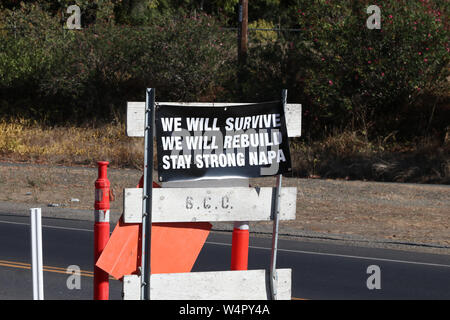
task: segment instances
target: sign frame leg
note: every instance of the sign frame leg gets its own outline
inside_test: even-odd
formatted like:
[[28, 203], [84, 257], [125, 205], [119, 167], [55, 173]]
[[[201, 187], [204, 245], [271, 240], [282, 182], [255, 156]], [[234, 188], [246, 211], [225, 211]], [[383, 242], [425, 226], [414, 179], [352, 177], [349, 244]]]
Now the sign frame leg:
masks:
[[[276, 265], [278, 244], [279, 225], [280, 215], [280, 198], [282, 186], [282, 174], [278, 174], [276, 180], [276, 185], [274, 197], [274, 205], [272, 214], [273, 222], [272, 245], [271, 256], [271, 260], [269, 272], [270, 284], [269, 286], [272, 300], [277, 300], [277, 286], [278, 278], [276, 269]], [[286, 110], [287, 98], [287, 89], [282, 89], [282, 102], [284, 110]]]
[[147, 88], [146, 93], [145, 124], [144, 144], [145, 142], [144, 162], [143, 197], [142, 228], [142, 242], [141, 265], [141, 300], [150, 300], [150, 288], [151, 266], [151, 236], [152, 212], [153, 162], [153, 136], [154, 120], [155, 98], [155, 88]]

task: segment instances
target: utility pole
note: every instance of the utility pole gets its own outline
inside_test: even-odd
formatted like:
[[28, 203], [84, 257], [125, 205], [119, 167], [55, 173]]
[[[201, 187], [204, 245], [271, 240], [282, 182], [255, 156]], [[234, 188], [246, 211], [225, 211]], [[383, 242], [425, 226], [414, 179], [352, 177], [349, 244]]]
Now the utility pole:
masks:
[[239, 17], [238, 40], [238, 61], [240, 65], [244, 65], [246, 61], [248, 44], [248, 0], [240, 0], [239, 9]]
[[[232, 239], [231, 266], [231, 270], [247, 270], [248, 266], [248, 255], [249, 233], [249, 226], [247, 221], [236, 221], [234, 224]], [[237, 76], [239, 93], [243, 96], [243, 84], [245, 80], [245, 66], [247, 58], [248, 34], [248, 0], [240, 0], [239, 6], [238, 47], [238, 65]]]
[[238, 32], [238, 82], [240, 87], [242, 87], [244, 76], [244, 67], [246, 63], [247, 58], [248, 38], [248, 0], [240, 0], [239, 9], [239, 18], [238, 23], [239, 21]]

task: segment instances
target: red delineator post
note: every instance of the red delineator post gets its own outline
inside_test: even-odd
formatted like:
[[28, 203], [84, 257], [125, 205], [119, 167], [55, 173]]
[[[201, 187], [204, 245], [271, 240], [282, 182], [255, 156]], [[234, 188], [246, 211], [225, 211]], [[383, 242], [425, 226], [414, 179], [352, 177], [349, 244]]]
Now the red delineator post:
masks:
[[249, 238], [249, 227], [248, 222], [235, 222], [233, 231], [232, 236], [232, 241], [231, 264], [231, 270], [248, 270], [248, 260]]
[[107, 167], [110, 162], [104, 161], [98, 161], [98, 177], [95, 183], [95, 203], [94, 207], [95, 211], [94, 238], [94, 300], [109, 300], [109, 274], [95, 266], [95, 264], [99, 258], [109, 239], [110, 233], [110, 183], [107, 177]]

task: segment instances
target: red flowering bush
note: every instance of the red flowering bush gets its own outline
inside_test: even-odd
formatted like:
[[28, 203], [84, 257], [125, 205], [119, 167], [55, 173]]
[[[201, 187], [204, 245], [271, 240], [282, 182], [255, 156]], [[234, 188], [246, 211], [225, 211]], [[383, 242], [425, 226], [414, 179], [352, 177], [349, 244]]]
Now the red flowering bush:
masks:
[[[317, 118], [325, 123], [329, 122], [344, 127], [350, 124], [362, 130], [365, 135], [376, 135], [387, 129], [392, 130], [401, 124], [399, 120], [400, 113], [408, 110], [421, 93], [432, 88], [435, 84], [445, 79], [450, 56], [449, 49], [448, 1], [432, 1], [388, 0], [386, 1], [327, 1], [313, 2], [305, 1], [299, 6], [298, 15], [299, 26], [303, 31], [299, 40], [292, 43], [294, 55], [292, 52], [289, 58], [295, 60], [297, 77], [301, 79], [301, 88], [311, 103], [311, 111], [314, 115], [313, 121]], [[366, 12], [368, 5], [376, 5], [380, 8], [381, 18], [381, 29], [369, 29], [365, 23], [371, 16]]]
[[[248, 71], [249, 78], [244, 88], [246, 94], [253, 97], [260, 93], [266, 93], [265, 99], [276, 96], [282, 87], [289, 88], [288, 99], [292, 101], [301, 101], [304, 106], [304, 133], [315, 136], [326, 135], [336, 128], [358, 130], [368, 138], [384, 136], [405, 126], [405, 130], [415, 135], [420, 125], [427, 126], [432, 106], [427, 106], [418, 111], [413, 108], [425, 92], [432, 90], [434, 86], [443, 83], [448, 75], [449, 49], [448, 0], [425, 0], [421, 1], [399, 0], [371, 1], [317, 1], [299, 0], [295, 8], [300, 32], [282, 34], [283, 38], [276, 43], [250, 47]], [[372, 15], [366, 11], [369, 5], [378, 5], [381, 13], [381, 29], [369, 29], [365, 23]], [[412, 120], [412, 113], [421, 114]]]

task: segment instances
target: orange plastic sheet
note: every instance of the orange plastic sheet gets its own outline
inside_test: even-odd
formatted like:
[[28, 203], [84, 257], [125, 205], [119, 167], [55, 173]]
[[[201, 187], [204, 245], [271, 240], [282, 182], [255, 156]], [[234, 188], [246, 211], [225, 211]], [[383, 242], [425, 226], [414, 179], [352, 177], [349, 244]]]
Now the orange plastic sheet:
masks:
[[[151, 273], [173, 273], [190, 272], [209, 234], [211, 228], [211, 224], [207, 222], [190, 223], [156, 223], [152, 224], [151, 238]], [[138, 274], [139, 268], [141, 264], [141, 224], [124, 224], [121, 217], [114, 230], [108, 242], [96, 264], [97, 266], [117, 279], [121, 279], [125, 275]]]
[[[175, 273], [190, 272], [209, 234], [212, 225], [207, 222], [191, 222], [175, 223], [153, 223], [151, 233], [151, 274], [164, 273]], [[97, 266], [117, 279], [121, 279], [125, 275], [138, 274], [141, 263], [141, 224], [127, 224], [123, 223], [123, 214], [117, 224], [105, 248], [96, 263]], [[137, 187], [142, 188], [143, 182], [143, 175]], [[159, 185], [153, 182], [153, 188], [159, 188]]]

